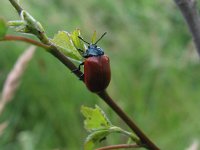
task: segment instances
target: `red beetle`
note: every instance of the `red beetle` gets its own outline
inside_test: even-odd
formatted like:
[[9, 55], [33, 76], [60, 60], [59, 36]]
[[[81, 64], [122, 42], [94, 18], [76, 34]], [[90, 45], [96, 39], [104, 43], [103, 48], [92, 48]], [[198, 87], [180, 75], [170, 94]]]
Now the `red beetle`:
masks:
[[94, 43], [95, 44], [86, 42], [83, 38], [79, 37], [79, 39], [80, 39], [89, 45], [87, 50], [83, 53], [83, 57], [86, 58], [84, 62], [79, 65], [79, 71], [81, 65], [84, 65], [84, 71], [83, 78], [84, 82], [89, 90], [92, 92], [99, 92], [105, 89], [106, 89], [109, 84], [111, 79], [111, 75], [109, 57], [105, 55], [104, 56], [104, 52], [102, 48], [98, 47], [97, 46], [96, 44], [101, 40], [106, 33], [106, 32]]

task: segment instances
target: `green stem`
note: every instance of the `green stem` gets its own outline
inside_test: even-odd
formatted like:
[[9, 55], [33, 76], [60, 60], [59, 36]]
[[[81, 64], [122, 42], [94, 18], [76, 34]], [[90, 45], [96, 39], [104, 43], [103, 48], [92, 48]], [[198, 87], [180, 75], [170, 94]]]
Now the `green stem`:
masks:
[[9, 0], [10, 2], [17, 11], [19, 15], [20, 15], [23, 9], [21, 7], [16, 1], [17, 0]]
[[142, 145], [140, 140], [132, 133], [122, 129], [122, 128], [115, 126], [114, 126], [110, 128], [111, 132], [117, 132], [125, 135], [132, 139], [132, 141], [136, 142], [138, 145]]
[[[37, 21], [29, 14], [25, 11], [23, 11], [23, 8], [15, 1], [17, 0], [9, 0], [10, 2], [17, 11], [19, 15], [19, 16], [23, 16], [24, 20], [30, 23], [27, 26], [27, 28], [35, 30], [36, 32], [31, 33], [35, 35], [40, 39], [40, 41], [43, 43], [49, 45], [50, 43], [48, 38], [43, 29], [42, 25]], [[30, 25], [32, 26], [29, 26]]]

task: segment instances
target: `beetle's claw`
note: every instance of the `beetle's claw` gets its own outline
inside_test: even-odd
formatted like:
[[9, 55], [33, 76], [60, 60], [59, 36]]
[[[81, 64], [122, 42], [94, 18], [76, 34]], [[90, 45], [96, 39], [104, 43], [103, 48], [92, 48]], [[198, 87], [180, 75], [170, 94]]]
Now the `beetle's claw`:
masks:
[[79, 80], [85, 81], [84, 80], [84, 74], [81, 74], [80, 78], [79, 76]]
[[74, 69], [70, 72], [73, 73], [79, 70], [78, 68]]

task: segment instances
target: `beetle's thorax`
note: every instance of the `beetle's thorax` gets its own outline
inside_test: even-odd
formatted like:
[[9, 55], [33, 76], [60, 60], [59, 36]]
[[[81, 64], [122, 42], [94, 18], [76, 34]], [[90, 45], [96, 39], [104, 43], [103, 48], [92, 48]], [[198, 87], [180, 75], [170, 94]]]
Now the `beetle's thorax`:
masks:
[[84, 59], [85, 58], [96, 56], [99, 56], [104, 55], [104, 52], [102, 48], [96, 46], [98, 45], [95, 44], [90, 44], [88, 47], [88, 48], [84, 54], [83, 55]]

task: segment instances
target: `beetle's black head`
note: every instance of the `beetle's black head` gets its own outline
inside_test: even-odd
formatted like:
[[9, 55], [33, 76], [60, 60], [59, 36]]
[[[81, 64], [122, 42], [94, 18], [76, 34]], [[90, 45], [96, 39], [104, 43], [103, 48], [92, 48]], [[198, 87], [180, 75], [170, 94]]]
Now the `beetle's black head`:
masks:
[[99, 56], [104, 55], [104, 52], [102, 48], [96, 46], [98, 45], [95, 44], [90, 44], [88, 47], [88, 48], [84, 54], [83, 55], [84, 58], [86, 58], [94, 56]]
[[94, 43], [90, 43], [84, 40], [83, 38], [79, 37], [79, 39], [80, 39], [86, 43], [89, 44], [88, 48], [84, 54], [83, 55], [84, 58], [86, 58], [94, 56], [99, 56], [104, 55], [104, 53], [103, 49], [97, 46], [97, 44], [103, 37], [106, 33], [106, 32], [93, 44]]

